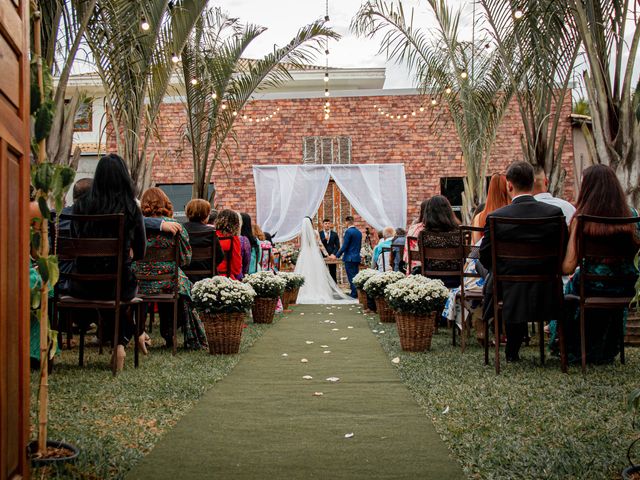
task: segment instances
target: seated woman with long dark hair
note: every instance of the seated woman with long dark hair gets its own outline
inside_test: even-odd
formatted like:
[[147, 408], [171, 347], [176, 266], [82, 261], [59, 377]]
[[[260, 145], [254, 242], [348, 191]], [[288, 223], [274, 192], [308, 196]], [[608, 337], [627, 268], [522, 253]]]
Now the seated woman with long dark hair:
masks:
[[[431, 198], [427, 206], [424, 218], [425, 223], [424, 228], [419, 237], [424, 247], [433, 248], [445, 248], [460, 247], [459, 221], [455, 215], [448, 199], [441, 195], [437, 195]], [[422, 266], [424, 271], [446, 271], [453, 270], [460, 267], [460, 261], [448, 260], [439, 260], [426, 258], [426, 264]], [[441, 276], [430, 274], [431, 278], [441, 279], [448, 288], [453, 288], [459, 286], [460, 278], [455, 276]]]
[[[194, 308], [191, 304], [191, 283], [182, 270], [178, 268], [178, 286], [174, 285], [170, 280], [143, 280], [139, 282], [139, 292], [144, 295], [152, 295], [172, 293], [177, 286], [180, 296], [180, 301], [178, 307], [178, 325], [183, 325], [184, 341], [184, 347], [190, 349], [200, 349], [208, 347], [203, 326]], [[141, 199], [141, 208], [145, 217], [161, 218], [164, 222], [176, 222], [173, 218], [173, 206], [166, 194], [160, 189], [156, 187], [151, 187], [144, 192]], [[160, 233], [147, 235], [147, 250], [166, 248], [178, 241], [179, 266], [189, 265], [191, 258], [191, 250], [187, 229], [182, 229], [179, 235], [172, 236]], [[158, 309], [160, 320], [160, 330], [168, 348], [173, 346], [172, 330], [173, 324], [173, 305], [169, 303], [158, 303]], [[174, 272], [175, 262], [147, 262], [139, 261], [133, 264], [134, 271], [138, 274], [151, 275], [160, 275]]]
[[[253, 232], [251, 216], [247, 213], [241, 213], [241, 219], [242, 223], [241, 228], [241, 238], [244, 237], [248, 242], [249, 254], [247, 259], [243, 258], [243, 271], [244, 275], [256, 273], [261, 260], [261, 251], [258, 239], [256, 237]], [[246, 259], [249, 262], [245, 263]]]
[[[576, 206], [576, 213], [569, 227], [570, 234], [563, 266], [563, 274], [573, 274], [565, 288], [565, 294], [579, 295], [580, 275], [579, 261], [577, 249], [578, 234], [577, 229], [577, 215], [581, 214], [606, 217], [630, 217], [638, 214], [629, 207], [624, 193], [616, 174], [610, 167], [603, 165], [595, 165], [585, 169]], [[586, 336], [587, 361], [591, 363], [611, 363], [619, 352], [620, 343], [622, 332], [621, 323], [626, 321], [627, 310], [592, 309], [587, 311], [585, 332]], [[622, 263], [604, 259], [599, 263], [592, 263], [587, 266], [590, 273], [613, 277], [638, 273], [632, 261], [640, 245], [637, 224], [609, 225], [586, 222], [584, 236], [606, 238], [607, 243], [616, 246], [616, 250], [629, 258], [628, 262]], [[574, 303], [566, 303], [565, 336], [569, 362], [580, 362], [581, 356], [579, 325], [579, 307]], [[620, 281], [605, 282], [600, 280], [586, 283], [586, 294], [590, 296], [633, 296], [635, 292], [633, 283], [624, 286]], [[557, 347], [555, 340], [555, 322], [551, 322], [552, 348]]]
[[243, 276], [240, 237], [240, 218], [238, 213], [232, 210], [226, 209], [219, 212], [216, 218], [215, 223], [216, 232], [223, 252], [225, 256], [230, 255], [229, 263], [226, 257], [218, 266], [218, 275], [223, 276], [227, 276], [235, 280], [242, 280]]
[[[74, 204], [73, 213], [88, 215], [111, 214], [124, 214], [124, 263], [122, 271], [122, 280], [121, 300], [130, 300], [137, 295], [137, 283], [132, 267], [132, 261], [144, 258], [146, 246], [145, 230], [142, 213], [135, 200], [133, 183], [123, 159], [114, 153], [101, 157], [96, 168], [92, 185], [89, 192]], [[90, 299], [115, 299], [115, 284], [111, 282], [93, 282], [85, 283], [72, 281], [69, 288], [70, 294], [76, 297]], [[98, 238], [117, 237], [118, 233], [116, 226], [107, 226], [93, 222], [79, 223], [71, 225], [72, 234], [79, 237]], [[125, 356], [125, 347], [135, 334], [135, 325], [128, 321], [128, 315], [120, 315], [119, 337], [116, 349], [116, 360], [118, 371], [123, 368]], [[84, 258], [76, 260], [75, 268], [78, 273], [114, 273], [118, 266], [108, 258]], [[114, 313], [107, 311], [103, 317], [107, 320]], [[144, 348], [144, 333], [139, 339]]]

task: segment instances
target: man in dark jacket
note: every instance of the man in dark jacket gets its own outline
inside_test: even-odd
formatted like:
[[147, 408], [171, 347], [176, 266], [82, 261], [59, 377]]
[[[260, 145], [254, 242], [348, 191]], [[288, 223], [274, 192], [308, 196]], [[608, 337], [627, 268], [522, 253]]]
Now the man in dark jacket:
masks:
[[[321, 241], [329, 256], [336, 255], [340, 248], [340, 241], [337, 233], [331, 228], [332, 226], [330, 220], [325, 218], [323, 221], [323, 228], [319, 233]], [[337, 282], [337, 265], [333, 263], [328, 265], [329, 271], [333, 279]]]
[[351, 296], [357, 299], [357, 290], [353, 283], [353, 279], [358, 272], [361, 259], [360, 254], [362, 242], [362, 234], [354, 225], [354, 218], [348, 215], [345, 219], [346, 229], [343, 238], [343, 245], [335, 256], [339, 259], [342, 255], [346, 274], [351, 288]]
[[[518, 361], [520, 345], [527, 334], [527, 323], [541, 320], [550, 320], [554, 315], [554, 286], [548, 283], [516, 283], [504, 282], [502, 286], [503, 309], [502, 314], [507, 338], [506, 355], [507, 361]], [[561, 208], [537, 201], [533, 198], [534, 174], [533, 168], [528, 162], [518, 161], [509, 166], [506, 175], [508, 192], [512, 200], [511, 204], [492, 212], [488, 217], [529, 218], [564, 217]], [[565, 220], [560, 223], [552, 223], [540, 225], [497, 225], [496, 236], [503, 241], [537, 244], [558, 244], [560, 235], [564, 233], [566, 247], [567, 231]], [[501, 274], [546, 274], [554, 272], [557, 264], [535, 260], [506, 259], [500, 261], [498, 265], [492, 265], [490, 226], [488, 218], [480, 248], [480, 263], [491, 273], [497, 271]], [[493, 287], [490, 274], [485, 285], [485, 319], [490, 319], [493, 315], [493, 306], [492, 301]], [[564, 249], [558, 254], [564, 256]]]

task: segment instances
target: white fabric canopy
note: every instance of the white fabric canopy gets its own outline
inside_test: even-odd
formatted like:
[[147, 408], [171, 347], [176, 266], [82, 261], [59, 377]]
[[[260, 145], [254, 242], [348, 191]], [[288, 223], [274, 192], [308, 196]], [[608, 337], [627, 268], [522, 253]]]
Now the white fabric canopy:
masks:
[[364, 165], [288, 165], [254, 166], [253, 171], [256, 190], [257, 210], [257, 221], [264, 231], [274, 235], [274, 240], [280, 242], [291, 240], [301, 233], [302, 219], [306, 216], [313, 217], [320, 206], [330, 178], [333, 177], [337, 185], [360, 216], [369, 224], [378, 230], [387, 226], [406, 227], [407, 203], [406, 180], [403, 164], [366, 164]]

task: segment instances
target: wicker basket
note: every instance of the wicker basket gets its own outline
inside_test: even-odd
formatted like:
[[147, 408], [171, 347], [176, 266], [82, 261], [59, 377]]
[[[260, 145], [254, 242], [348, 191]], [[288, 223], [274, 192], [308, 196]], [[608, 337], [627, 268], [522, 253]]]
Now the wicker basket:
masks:
[[274, 315], [278, 300], [278, 298], [270, 298], [256, 297], [252, 309], [253, 322], [260, 324], [271, 324], [273, 321]]
[[429, 314], [422, 315], [400, 312], [396, 312], [396, 323], [402, 349], [403, 351], [420, 352], [430, 349], [435, 326], [435, 321], [437, 312], [433, 312]]
[[288, 290], [285, 290], [281, 296], [282, 306], [284, 311], [287, 311], [289, 308], [290, 297], [289, 292]]
[[357, 291], [357, 296], [359, 303], [360, 304], [364, 307], [366, 308], [367, 306], [367, 298], [366, 294], [363, 289], [358, 288]]
[[389, 307], [385, 298], [383, 297], [377, 297], [375, 300], [376, 305], [376, 309], [380, 319], [380, 322], [385, 323], [393, 323], [396, 321], [395, 316], [395, 312]]
[[210, 354], [235, 354], [239, 352], [245, 314], [244, 312], [222, 313], [205, 313], [199, 312], [206, 334], [209, 346]]
[[297, 303], [297, 299], [300, 288], [299, 287], [288, 291], [289, 297], [289, 305], [296, 305]]

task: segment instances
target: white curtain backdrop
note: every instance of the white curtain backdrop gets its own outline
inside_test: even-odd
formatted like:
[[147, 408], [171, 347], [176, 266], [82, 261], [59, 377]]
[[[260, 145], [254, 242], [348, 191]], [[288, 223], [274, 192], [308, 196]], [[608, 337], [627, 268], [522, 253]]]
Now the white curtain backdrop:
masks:
[[253, 171], [256, 190], [257, 212], [257, 222], [264, 231], [274, 235], [274, 240], [280, 242], [291, 240], [301, 233], [302, 219], [306, 216], [313, 217], [319, 208], [328, 185], [330, 174], [328, 169], [323, 166], [310, 165], [278, 166], [254, 166]]
[[367, 164], [365, 165], [292, 165], [254, 166], [253, 171], [256, 189], [257, 211], [257, 221], [263, 230], [274, 235], [274, 240], [280, 242], [291, 240], [300, 234], [302, 221], [305, 216], [313, 217], [320, 206], [330, 178], [333, 177], [337, 185], [356, 211], [369, 224], [379, 230], [387, 226], [406, 228], [407, 204], [406, 181], [404, 166], [400, 164]]

